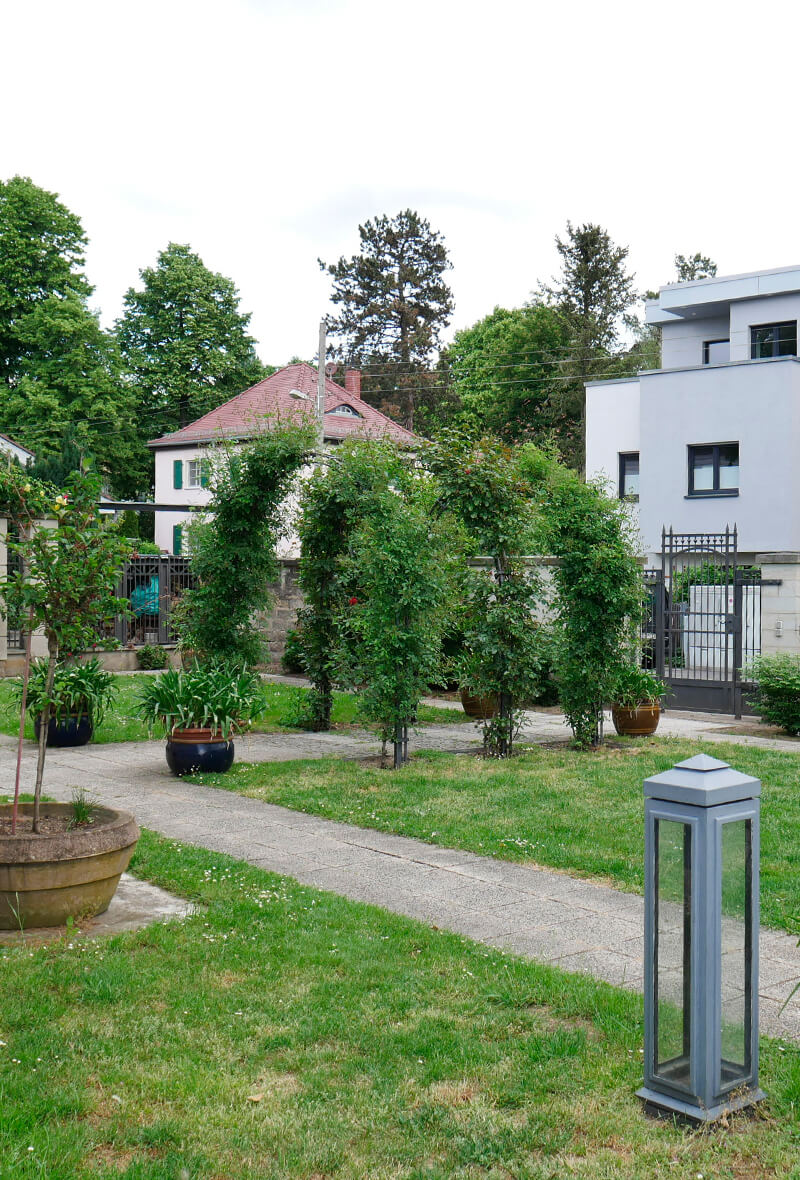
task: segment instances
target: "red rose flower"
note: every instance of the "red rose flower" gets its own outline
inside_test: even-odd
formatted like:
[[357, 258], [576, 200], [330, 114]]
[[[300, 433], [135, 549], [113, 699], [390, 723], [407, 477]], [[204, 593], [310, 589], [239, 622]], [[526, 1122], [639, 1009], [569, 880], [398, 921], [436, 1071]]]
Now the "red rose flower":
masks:
[[349, 605], [353, 606], [358, 604], [358, 599], [355, 597], [351, 597], [349, 600]]

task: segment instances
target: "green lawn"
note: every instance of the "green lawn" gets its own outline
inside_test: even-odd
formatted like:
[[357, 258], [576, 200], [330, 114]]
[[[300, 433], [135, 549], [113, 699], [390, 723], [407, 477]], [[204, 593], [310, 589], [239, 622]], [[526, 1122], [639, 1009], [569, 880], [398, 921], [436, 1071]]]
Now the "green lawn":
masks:
[[[236, 764], [227, 775], [205, 776], [203, 781], [256, 798], [362, 826], [414, 836], [429, 842], [511, 860], [528, 861], [606, 880], [626, 890], [643, 891], [643, 779], [699, 752], [702, 744], [666, 739], [637, 744], [617, 742], [595, 753], [539, 746], [507, 762], [437, 753], [418, 754], [400, 771], [383, 771], [375, 767], [330, 759], [276, 764]], [[751, 747], [713, 744], [709, 752], [762, 779], [762, 919], [766, 924], [800, 932], [800, 762], [796, 755]]]
[[0, 1175], [5, 1179], [196, 1180], [549, 1180], [574, 1175], [595, 1180], [701, 1176], [721, 1180], [798, 1176], [800, 1057], [797, 1047], [764, 1041], [761, 1078], [770, 1100], [758, 1118], [733, 1118], [728, 1129], [694, 1132], [645, 1118], [633, 1093], [641, 1080], [642, 998], [580, 976], [569, 976], [366, 906], [313, 890], [211, 853], [143, 834], [135, 872], [202, 904], [197, 916], [102, 940], [0, 949]]
[[[145, 724], [134, 715], [134, 705], [138, 687], [144, 677], [140, 675], [115, 676], [118, 692], [104, 722], [95, 733], [93, 741], [100, 744], [112, 742], [144, 740], [150, 735]], [[281, 683], [266, 682], [267, 708], [251, 728], [255, 732], [285, 732], [286, 728], [278, 723], [297, 711], [297, 700], [308, 690]], [[0, 733], [17, 736], [19, 723], [19, 715], [8, 680], [0, 680]], [[353, 694], [335, 693], [332, 720], [336, 726], [357, 724], [357, 699]], [[423, 724], [464, 722], [468, 720], [461, 710], [451, 710], [422, 705], [420, 709], [419, 722]], [[33, 739], [33, 723], [26, 720], [26, 737]]]

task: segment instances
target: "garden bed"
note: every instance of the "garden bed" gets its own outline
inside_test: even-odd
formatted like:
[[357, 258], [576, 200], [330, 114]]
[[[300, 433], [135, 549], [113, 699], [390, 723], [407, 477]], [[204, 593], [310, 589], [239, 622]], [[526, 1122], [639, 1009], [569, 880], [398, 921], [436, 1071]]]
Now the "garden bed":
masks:
[[278, 1180], [364, 1180], [463, 1180], [576, 1176], [647, 1180], [665, 1175], [731, 1177], [789, 1176], [796, 1163], [800, 1054], [795, 1047], [763, 1042], [762, 1079], [770, 1101], [757, 1118], [733, 1117], [727, 1130], [699, 1134], [645, 1118], [633, 1093], [641, 1079], [642, 999], [582, 976], [571, 976], [336, 896], [318, 892], [202, 849], [180, 846], [144, 833], [135, 864], [139, 875], [208, 907], [201, 914], [108, 939], [0, 949], [5, 998], [0, 1023], [0, 1088], [3, 1094], [0, 1151], [4, 1173], [18, 1180], [47, 1176], [165, 1180], [177, 1177]]

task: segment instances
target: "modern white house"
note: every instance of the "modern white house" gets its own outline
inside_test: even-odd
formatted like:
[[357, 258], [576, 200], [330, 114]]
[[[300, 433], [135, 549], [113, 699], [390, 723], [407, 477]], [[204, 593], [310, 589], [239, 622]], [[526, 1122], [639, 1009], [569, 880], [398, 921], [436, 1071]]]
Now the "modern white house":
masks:
[[[193, 508], [201, 508], [209, 502], [208, 466], [221, 444], [235, 445], [270, 427], [275, 422], [313, 416], [318, 378], [317, 369], [303, 362], [283, 368], [182, 429], [148, 442], [155, 455], [155, 505], [169, 505], [171, 510], [156, 512], [155, 541], [163, 552], [178, 555], [186, 551], [186, 524]], [[410, 446], [417, 437], [381, 413], [360, 397], [360, 371], [348, 369], [343, 387], [326, 376], [324, 416], [324, 444], [334, 446], [351, 436], [388, 437]], [[278, 556], [287, 558], [296, 556], [296, 542], [291, 537], [284, 541]]]
[[800, 365], [797, 346], [800, 315], [800, 265], [667, 285], [646, 306], [646, 320], [662, 329], [661, 368], [626, 379], [589, 383], [586, 388], [586, 475], [606, 477], [617, 495], [638, 500], [638, 517], [645, 553], [659, 554], [663, 526], [682, 534], [718, 533], [737, 525], [739, 555], [800, 550]]

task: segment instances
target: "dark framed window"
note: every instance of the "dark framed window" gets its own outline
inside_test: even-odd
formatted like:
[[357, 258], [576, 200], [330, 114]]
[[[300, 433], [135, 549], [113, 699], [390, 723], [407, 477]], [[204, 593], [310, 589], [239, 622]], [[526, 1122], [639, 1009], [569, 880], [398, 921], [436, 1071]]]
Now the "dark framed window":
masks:
[[756, 326], [751, 326], [751, 359], [757, 359], [782, 356], [797, 356], [797, 321], [789, 321], [775, 324]]
[[730, 359], [730, 340], [727, 339], [705, 341], [703, 345], [703, 365], [727, 363]]
[[689, 479], [688, 494], [691, 497], [738, 495], [739, 485], [739, 443], [730, 443], [695, 445], [688, 446]]
[[619, 498], [639, 501], [639, 452], [634, 452], [619, 454]]

